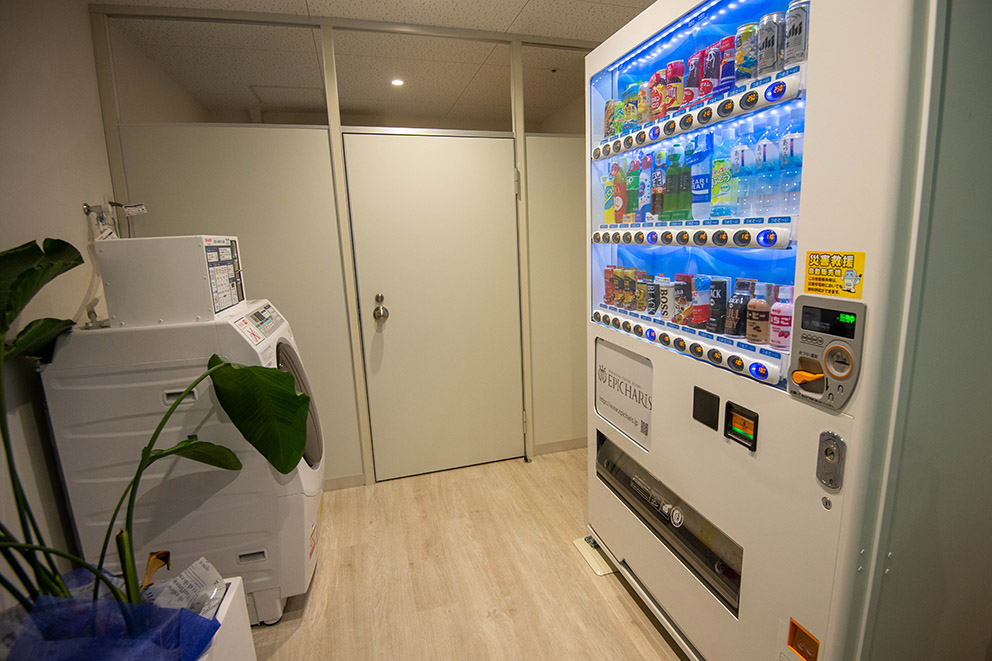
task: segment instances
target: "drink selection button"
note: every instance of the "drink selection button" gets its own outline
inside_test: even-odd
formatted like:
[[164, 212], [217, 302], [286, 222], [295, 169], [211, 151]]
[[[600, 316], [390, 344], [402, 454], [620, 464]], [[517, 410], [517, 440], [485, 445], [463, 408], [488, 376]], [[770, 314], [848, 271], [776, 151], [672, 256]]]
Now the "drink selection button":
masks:
[[[747, 247], [751, 242], [752, 236], [749, 230], [740, 230], [734, 233], [733, 240], [734, 244], [740, 247]], [[616, 233], [613, 238], [616, 238]]]
[[674, 237], [672, 231], [665, 231], [660, 234], [661, 243], [665, 245], [671, 245], [673, 241]]
[[612, 326], [617, 329], [620, 329], [621, 325], [621, 322], [619, 318], [615, 317], [612, 320]]
[[593, 315], [593, 320], [597, 322], [601, 321], [602, 317], [601, 313], [597, 311]]
[[644, 232], [640, 232], [635, 233], [634, 238], [634, 242], [638, 244], [643, 244], [645, 240], [645, 237]]
[[678, 351], [684, 352], [687, 350], [687, 346], [686, 341], [682, 338], [677, 338], [673, 341], [673, 345]]
[[646, 236], [646, 240], [648, 244], [655, 244], [658, 242], [659, 236], [657, 232], [651, 230]]
[[610, 156], [612, 151], [611, 149], [611, 145], [609, 144], [605, 144], [602, 148], [602, 154], [605, 158], [606, 157]]
[[624, 321], [622, 324], [622, 330], [629, 333], [632, 329], [631, 323], [628, 321]]
[[675, 120], [668, 120], [663, 126], [663, 133], [667, 136], [673, 135], [675, 131], [677, 126]]
[[714, 348], [709, 350], [707, 354], [707, 358], [712, 362], [719, 364], [722, 362], [723, 358], [722, 354], [719, 350]]
[[697, 121], [702, 125], [708, 124], [712, 120], [713, 114], [713, 109], [710, 107], [705, 107], [697, 113]]
[[717, 108], [717, 114], [722, 118], [727, 117], [732, 114], [735, 108], [735, 104], [732, 99], [728, 99], [719, 104]]
[[620, 232], [614, 232], [612, 235], [612, 239], [613, 243], [618, 244], [621, 242], [621, 236]]
[[632, 148], [634, 144], [634, 140], [633, 136], [628, 136], [623, 139], [623, 148], [628, 149]]
[[638, 324], [633, 326], [633, 333], [639, 337], [642, 337], [644, 333], [643, 328], [640, 324]]
[[703, 346], [698, 343], [693, 343], [690, 347], [690, 353], [694, 356], [700, 358], [704, 355], [704, 351]]
[[647, 328], [644, 332], [644, 337], [650, 341], [655, 341], [657, 335], [655, 330], [651, 328]]
[[694, 233], [693, 238], [693, 243], [698, 246], [702, 246], [706, 244], [708, 236], [706, 231], [701, 230]]
[[596, 243], [600, 243], [602, 239], [600, 234], [601, 233], [597, 232], [593, 234], [593, 242]]
[[679, 121], [679, 126], [684, 130], [690, 130], [693, 125], [693, 121], [694, 117], [690, 114], [685, 114]]
[[647, 140], [647, 135], [646, 131], [639, 131], [635, 137], [635, 141], [639, 146], [644, 144]]
[[744, 95], [740, 100], [740, 104], [741, 108], [747, 110], [753, 108], [758, 102], [760, 97], [757, 91], [751, 90]]
[[623, 243], [628, 244], [632, 242], [633, 238], [633, 237], [632, 233], [628, 231], [623, 234], [622, 239]]
[[687, 245], [689, 241], [689, 233], [683, 230], [677, 233], [676, 238], [676, 242], [680, 245]]
[[714, 232], [712, 236], [712, 241], [714, 245], [721, 246], [725, 246], [729, 239], [728, 233], [724, 230], [719, 230]]
[[658, 337], [658, 341], [665, 346], [670, 346], [671, 343], [671, 339], [668, 333], [661, 332]]
[[733, 355], [728, 358], [727, 363], [730, 368], [735, 371], [740, 372], [744, 370], [745, 364], [744, 360], [739, 356]]
[[593, 159], [596, 160], [600, 158], [602, 154], [602, 151], [600, 147], [598, 147], [594, 149], [593, 155]]

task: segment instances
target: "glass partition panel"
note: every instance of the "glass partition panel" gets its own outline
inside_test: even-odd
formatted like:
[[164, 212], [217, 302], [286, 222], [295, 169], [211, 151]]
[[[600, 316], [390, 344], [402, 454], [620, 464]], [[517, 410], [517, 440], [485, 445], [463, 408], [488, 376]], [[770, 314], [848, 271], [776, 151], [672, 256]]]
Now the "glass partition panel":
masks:
[[342, 125], [509, 131], [512, 125], [511, 116], [509, 59], [498, 57], [499, 46], [492, 43], [468, 40], [400, 34], [336, 30], [333, 34]]
[[111, 46], [121, 123], [250, 123], [327, 125], [319, 31], [310, 28], [197, 21], [116, 17], [110, 19]]

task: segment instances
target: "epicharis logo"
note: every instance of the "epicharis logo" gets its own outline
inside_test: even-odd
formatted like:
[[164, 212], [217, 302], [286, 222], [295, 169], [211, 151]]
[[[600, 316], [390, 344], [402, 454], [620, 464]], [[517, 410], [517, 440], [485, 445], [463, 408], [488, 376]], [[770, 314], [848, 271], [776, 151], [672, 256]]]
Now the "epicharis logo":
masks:
[[652, 397], [625, 379], [608, 370], [605, 366], [601, 365], [597, 369], [598, 378], [602, 382], [609, 388], [616, 391], [642, 407], [648, 411], [652, 410]]

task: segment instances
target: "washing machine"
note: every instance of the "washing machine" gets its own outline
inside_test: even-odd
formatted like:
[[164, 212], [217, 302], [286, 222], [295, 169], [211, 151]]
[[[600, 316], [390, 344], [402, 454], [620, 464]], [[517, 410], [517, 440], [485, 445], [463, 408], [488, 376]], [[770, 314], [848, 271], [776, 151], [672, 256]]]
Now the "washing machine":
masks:
[[[311, 393], [290, 324], [269, 300], [244, 300], [236, 240], [232, 237], [167, 237], [181, 242], [152, 239], [116, 239], [111, 250], [135, 268], [119, 268], [115, 257], [100, 257], [111, 316], [111, 327], [71, 332], [59, 337], [52, 360], [41, 371], [56, 452], [79, 547], [87, 562], [97, 563], [108, 522], [137, 465], [141, 452], [167, 409], [193, 380], [205, 371], [212, 353], [239, 364], [276, 367], [294, 375], [299, 392]], [[324, 448], [316, 405], [311, 396], [305, 453], [295, 471], [281, 475], [244, 439], [221, 408], [207, 378], [178, 407], [155, 445], [161, 450], [189, 437], [224, 445], [236, 453], [244, 468], [229, 472], [175, 456], [155, 463], [142, 476], [134, 518], [134, 543], [139, 575], [150, 552], [169, 550], [174, 571], [181, 570], [203, 555], [223, 576], [243, 576], [251, 621], [271, 623], [280, 619], [287, 597], [306, 593], [315, 570], [319, 540]], [[112, 573], [120, 570], [112, 540], [105, 565]], [[174, 274], [174, 288], [161, 281], [161, 272]], [[122, 290], [112, 302], [110, 292], [116, 285]], [[123, 510], [117, 524], [123, 526]]]

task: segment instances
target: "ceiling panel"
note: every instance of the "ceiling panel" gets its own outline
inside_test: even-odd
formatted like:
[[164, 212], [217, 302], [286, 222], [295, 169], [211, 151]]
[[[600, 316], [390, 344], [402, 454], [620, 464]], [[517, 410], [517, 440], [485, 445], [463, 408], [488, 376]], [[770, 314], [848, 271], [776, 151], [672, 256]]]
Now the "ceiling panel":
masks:
[[111, 18], [111, 30], [124, 36], [133, 44], [141, 49], [162, 46], [217, 48], [237, 48], [242, 49], [317, 52], [312, 29], [304, 28], [190, 21], [142, 19], [138, 18]]
[[528, 0], [360, 0], [308, 0], [310, 15], [441, 26], [494, 31], [506, 31]]
[[263, 12], [308, 15], [307, 0], [115, 0], [112, 4], [136, 6], [153, 6], [227, 10], [249, 12]]
[[[584, 73], [584, 59], [587, 52], [568, 49], [539, 47], [526, 45], [521, 48], [523, 67], [539, 67], [577, 70]], [[510, 60], [508, 44], [496, 44], [485, 64], [509, 66]]]
[[457, 39], [356, 31], [336, 30], [333, 34], [334, 49], [336, 54], [417, 60], [426, 60], [483, 64], [496, 46], [490, 43]]
[[518, 33], [578, 39], [600, 42], [604, 40], [636, 16], [641, 10], [635, 7], [629, 7], [578, 0], [529, 0], [510, 26], [509, 31]]

